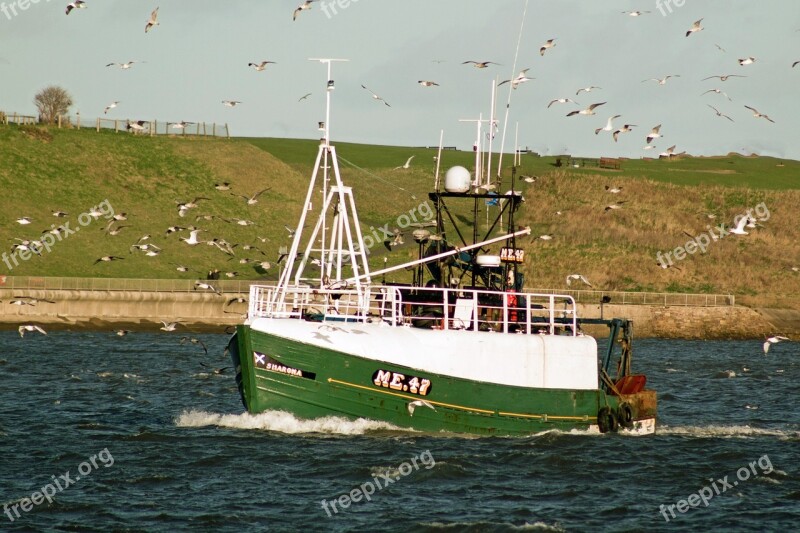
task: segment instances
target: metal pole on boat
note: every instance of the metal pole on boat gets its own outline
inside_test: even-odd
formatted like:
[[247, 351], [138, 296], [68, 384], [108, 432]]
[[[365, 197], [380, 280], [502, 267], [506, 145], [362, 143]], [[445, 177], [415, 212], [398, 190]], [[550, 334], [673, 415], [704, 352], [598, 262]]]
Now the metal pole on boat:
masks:
[[443, 145], [443, 137], [444, 131], [443, 128], [440, 132], [440, 140], [438, 148], [438, 153], [436, 159], [435, 184], [434, 191], [438, 193], [440, 190], [440, 178], [439, 180], [440, 172], [440, 167]]
[[487, 164], [485, 177], [486, 179], [486, 185], [489, 185], [491, 172], [492, 151], [494, 135], [494, 131], [496, 124], [496, 118], [495, 114], [496, 110], [496, 87], [497, 79], [492, 80], [490, 114], [488, 138], [488, 145]]

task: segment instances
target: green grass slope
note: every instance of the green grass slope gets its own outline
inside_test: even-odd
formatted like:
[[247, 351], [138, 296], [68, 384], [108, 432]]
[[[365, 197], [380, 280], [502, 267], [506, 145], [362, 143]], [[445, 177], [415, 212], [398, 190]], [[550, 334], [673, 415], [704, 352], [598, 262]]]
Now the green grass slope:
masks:
[[[313, 140], [271, 139], [195, 139], [180, 137], [148, 137], [116, 133], [0, 126], [0, 179], [6, 195], [0, 206], [0, 232], [7, 254], [16, 239], [38, 239], [42, 232], [66, 221], [78, 227], [78, 215], [107, 200], [114, 210], [131, 214], [119, 236], [109, 236], [102, 230], [108, 222], [102, 216], [54, 245], [52, 251], [9, 268], [0, 261], [0, 274], [23, 275], [155, 278], [168, 277], [196, 278], [213, 268], [238, 272], [241, 278], [265, 277], [250, 264], [238, 263], [243, 257], [274, 262], [266, 277], [275, 279], [278, 248], [290, 244], [284, 225], [295, 226], [320, 142]], [[800, 162], [757, 157], [676, 158], [671, 160], [624, 160], [621, 171], [555, 166], [556, 158], [524, 155], [519, 174], [537, 176], [535, 183], [516, 182], [526, 199], [516, 218], [519, 225], [531, 225], [532, 237], [519, 240], [529, 257], [524, 267], [528, 286], [564, 288], [566, 274], [582, 273], [599, 289], [735, 293], [757, 303], [795, 305], [800, 287], [800, 241], [797, 207], [800, 203]], [[428, 191], [433, 190], [436, 149], [336, 144], [343, 180], [353, 187], [364, 234], [375, 234], [380, 227], [396, 228], [429, 212]], [[722, 223], [731, 224], [735, 216], [758, 206], [770, 216], [746, 236], [727, 236], [665, 270], [657, 266], [656, 254], [669, 252]], [[205, 243], [192, 247], [178, 240], [185, 232], [165, 236], [166, 227], [193, 225], [204, 229], [201, 239], [221, 238], [238, 245], [234, 259]], [[387, 251], [380, 242], [371, 248], [372, 268], [401, 263], [417, 256], [408, 228], [405, 245]], [[452, 165], [474, 166], [473, 152], [444, 151], [442, 155], [442, 173]], [[146, 233], [163, 251], [156, 258], [129, 251], [130, 246]], [[220, 220], [194, 220], [200, 214], [252, 220], [256, 226], [243, 227]], [[183, 218], [178, 216], [177, 202], [207, 196]], [[505, 155], [500, 193], [511, 188], [510, 155]], [[497, 208], [480, 205], [478, 232], [484, 233], [486, 216], [496, 214]], [[270, 187], [251, 207], [235, 194], [249, 195]], [[125, 260], [93, 265], [103, 255], [119, 255]], [[214, 183], [231, 182], [232, 192], [216, 191]], [[402, 270], [389, 278], [407, 282], [410, 274]], [[21, 216], [32, 217], [33, 223], [23, 227], [14, 221]], [[176, 272], [174, 264], [185, 264], [194, 270], [189, 273]], [[64, 210], [70, 215], [60, 220], [51, 215], [52, 210]], [[606, 192], [605, 185], [623, 187], [619, 195]], [[606, 211], [604, 207], [615, 202], [624, 202], [619, 210]], [[469, 208], [457, 210], [458, 219], [467, 217]], [[413, 155], [410, 169], [397, 168]], [[248, 243], [265, 252], [241, 250]], [[551, 241], [536, 239], [541, 234], [554, 234]]]

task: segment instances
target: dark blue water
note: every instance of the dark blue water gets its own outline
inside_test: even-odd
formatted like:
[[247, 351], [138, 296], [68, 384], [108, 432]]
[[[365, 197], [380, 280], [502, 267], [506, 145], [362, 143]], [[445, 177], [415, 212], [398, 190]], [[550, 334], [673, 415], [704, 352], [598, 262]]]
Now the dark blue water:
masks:
[[[198, 345], [179, 345], [180, 335], [133, 333], [121, 339], [106, 333], [51, 332], [48, 336], [0, 333], [0, 530], [15, 531], [186, 531], [497, 531], [542, 530], [679, 531], [691, 529], [796, 530], [800, 520], [800, 412], [797, 406], [800, 378], [800, 343], [780, 343], [764, 356], [760, 342], [636, 341], [634, 370], [648, 372], [650, 384], [660, 392], [660, 424], [656, 436], [636, 437], [549, 432], [524, 438], [475, 438], [416, 434], [365, 421], [351, 422], [335, 419], [304, 422], [278, 412], [249, 417], [242, 409], [230, 370], [217, 376], [199, 363], [226, 367], [222, 352], [227, 336], [201, 335], [210, 348], [208, 357]], [[38, 505], [22, 500], [43, 489], [56, 494]], [[372, 493], [368, 502], [359, 491], [345, 509], [337, 498], [356, 489]], [[707, 503], [694, 496], [695, 508], [665, 508], [701, 492]]]

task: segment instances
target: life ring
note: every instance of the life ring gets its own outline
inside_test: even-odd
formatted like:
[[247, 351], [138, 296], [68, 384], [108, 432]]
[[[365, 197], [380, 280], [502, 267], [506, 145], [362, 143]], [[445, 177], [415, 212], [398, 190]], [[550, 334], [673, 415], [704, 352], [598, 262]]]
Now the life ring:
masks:
[[609, 407], [607, 406], [600, 409], [597, 415], [598, 426], [601, 433], [616, 432], [618, 428], [618, 421], [614, 411]]
[[616, 416], [620, 425], [625, 428], [629, 428], [633, 427], [633, 410], [631, 405], [627, 402], [623, 402], [618, 405]]
[[0, 285], [5, 285], [6, 283], [6, 277], [5, 275], [1, 275], [0, 278]]

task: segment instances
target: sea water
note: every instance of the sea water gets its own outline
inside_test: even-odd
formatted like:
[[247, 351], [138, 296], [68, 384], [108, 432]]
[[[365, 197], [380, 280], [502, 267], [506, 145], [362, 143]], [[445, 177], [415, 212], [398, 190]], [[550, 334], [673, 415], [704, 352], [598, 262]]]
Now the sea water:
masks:
[[648, 375], [648, 385], [660, 393], [657, 435], [642, 437], [551, 431], [519, 438], [476, 437], [414, 433], [375, 421], [329, 418], [303, 422], [286, 413], [244, 414], [224, 349], [227, 335], [193, 335], [208, 344], [207, 356], [199, 344], [178, 342], [185, 333], [132, 333], [122, 338], [107, 332], [50, 332], [47, 336], [0, 331], [0, 531], [179, 531], [553, 531], [795, 530], [800, 522], [800, 415], [800, 343], [782, 342], [765, 355], [760, 341], [684, 341], [636, 339], [632, 370]]

